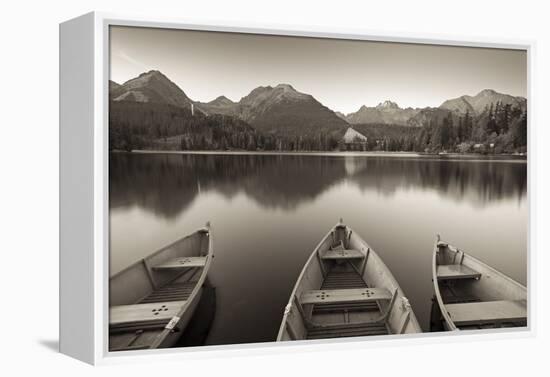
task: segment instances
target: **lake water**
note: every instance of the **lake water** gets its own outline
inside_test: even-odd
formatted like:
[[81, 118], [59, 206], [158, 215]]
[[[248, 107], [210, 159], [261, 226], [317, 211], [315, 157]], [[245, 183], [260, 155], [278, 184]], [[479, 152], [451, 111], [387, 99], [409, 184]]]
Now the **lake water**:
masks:
[[353, 155], [296, 155], [140, 154], [113, 153], [110, 158], [110, 199], [111, 275], [167, 244], [211, 221], [214, 239], [215, 257], [208, 278], [216, 293], [215, 316], [205, 344], [226, 344], [273, 341], [276, 337], [286, 303], [303, 264], [322, 237], [341, 218], [372, 246], [391, 270], [408, 297], [423, 328], [428, 331], [432, 295], [431, 258], [434, 239], [438, 232], [446, 240], [526, 285], [528, 203], [527, 198], [527, 165], [524, 160], [500, 159], [455, 159], [451, 158]]

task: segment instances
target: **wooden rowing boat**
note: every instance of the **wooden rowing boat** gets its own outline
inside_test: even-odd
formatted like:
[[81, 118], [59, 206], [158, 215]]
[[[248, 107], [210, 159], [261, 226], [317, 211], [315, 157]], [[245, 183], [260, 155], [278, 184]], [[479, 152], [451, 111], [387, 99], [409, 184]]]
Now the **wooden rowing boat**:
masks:
[[527, 291], [526, 287], [461, 250], [443, 241], [437, 236], [433, 253], [432, 276], [435, 294], [434, 303], [432, 307], [431, 331], [477, 329], [526, 326], [527, 322]]
[[207, 222], [206, 227], [178, 240], [130, 266], [110, 278], [109, 343], [109, 351], [163, 348], [172, 346], [182, 334], [191, 318], [199, 302], [205, 280], [213, 258], [213, 246], [210, 226]]
[[362, 238], [349, 227], [343, 224], [342, 220], [328, 232], [311, 254], [299, 276], [286, 307], [278, 335], [277, 341], [397, 334], [420, 333], [421, 329], [409, 302], [392, 274], [378, 255]]

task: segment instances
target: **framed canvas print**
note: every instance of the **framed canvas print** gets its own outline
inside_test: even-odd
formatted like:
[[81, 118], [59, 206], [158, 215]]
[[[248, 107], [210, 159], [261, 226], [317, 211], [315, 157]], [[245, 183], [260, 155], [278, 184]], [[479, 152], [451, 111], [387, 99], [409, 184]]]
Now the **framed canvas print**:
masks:
[[529, 81], [531, 44], [522, 42], [433, 40], [417, 36], [388, 35], [350, 31], [255, 29], [240, 25], [206, 25], [131, 18], [93, 13], [62, 23], [60, 31], [61, 315], [60, 351], [91, 363], [204, 353], [296, 350], [306, 346], [328, 347], [340, 342], [360, 341], [362, 345], [484, 335], [489, 337], [532, 332], [529, 236]]

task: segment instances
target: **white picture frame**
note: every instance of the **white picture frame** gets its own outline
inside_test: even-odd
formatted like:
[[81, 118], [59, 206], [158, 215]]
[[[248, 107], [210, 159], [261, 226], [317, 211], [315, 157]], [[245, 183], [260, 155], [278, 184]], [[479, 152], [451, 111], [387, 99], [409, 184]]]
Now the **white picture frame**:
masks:
[[[108, 212], [108, 70], [109, 26], [130, 26], [294, 36], [478, 47], [523, 49], [527, 50], [528, 76], [528, 98], [531, 99], [534, 41], [525, 40], [446, 37], [436, 35], [393, 33], [360, 30], [330, 29], [303, 26], [297, 27], [232, 23], [214, 24], [191, 20], [177, 20], [154, 18], [146, 18], [92, 12], [60, 24], [60, 352], [91, 364], [106, 364], [148, 359], [165, 360], [191, 358], [290, 352], [315, 350], [344, 349], [351, 347], [376, 347], [396, 344], [403, 345], [477, 340], [482, 338], [501, 339], [512, 337], [527, 337], [535, 335], [534, 270], [535, 254], [529, 241], [527, 260], [528, 311], [529, 315], [528, 328], [493, 330], [489, 333], [427, 333], [411, 336], [390, 336], [366, 340], [362, 338], [285, 343], [271, 343], [183, 348], [140, 351], [108, 352], [108, 279], [109, 225]], [[529, 156], [528, 168], [529, 240], [532, 240], [533, 218], [533, 162]], [[534, 155], [533, 126], [529, 116], [528, 131], [529, 155]], [[533, 101], [528, 101], [529, 114], [533, 114]]]

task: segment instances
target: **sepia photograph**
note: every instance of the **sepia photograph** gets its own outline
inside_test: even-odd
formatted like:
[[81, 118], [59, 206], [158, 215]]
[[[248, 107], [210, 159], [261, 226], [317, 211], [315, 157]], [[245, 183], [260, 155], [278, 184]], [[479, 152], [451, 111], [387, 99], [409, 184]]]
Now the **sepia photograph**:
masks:
[[109, 351], [357, 338], [366, 340], [431, 333], [440, 334], [503, 331], [528, 327], [528, 230], [529, 208], [527, 191], [528, 77], [527, 50], [479, 47], [125, 26], [109, 26], [108, 138], [109, 214]]

